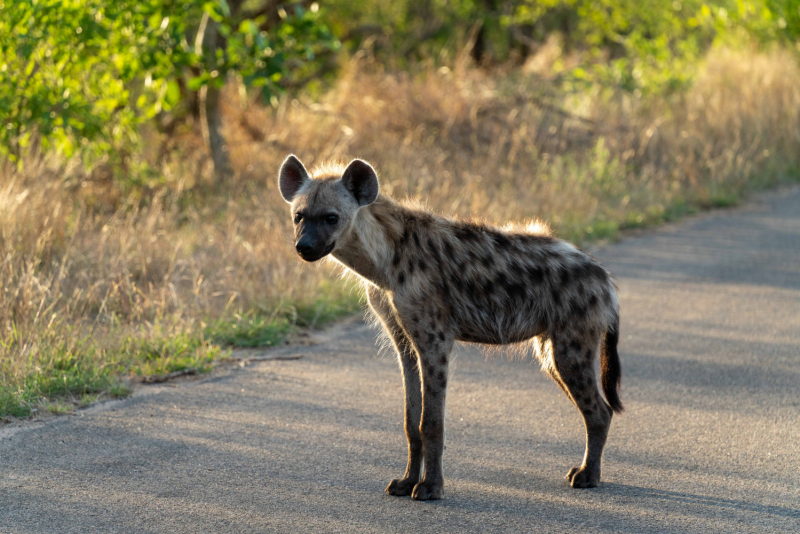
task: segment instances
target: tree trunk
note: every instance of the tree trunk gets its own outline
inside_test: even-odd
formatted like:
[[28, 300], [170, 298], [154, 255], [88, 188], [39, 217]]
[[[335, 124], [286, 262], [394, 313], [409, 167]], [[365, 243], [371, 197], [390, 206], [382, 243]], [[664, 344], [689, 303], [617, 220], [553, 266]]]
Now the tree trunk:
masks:
[[207, 134], [206, 142], [210, 150], [213, 162], [216, 182], [220, 184], [232, 176], [232, 169], [226, 141], [221, 131], [222, 121], [220, 105], [220, 89], [216, 88], [212, 83], [200, 89], [201, 107], [204, 124]]
[[472, 47], [470, 51], [470, 55], [476, 64], [481, 65], [484, 59], [486, 47], [485, 36], [485, 21], [480, 26], [476, 33]]
[[[233, 174], [226, 141], [221, 131], [222, 121], [220, 102], [220, 89], [212, 82], [202, 87], [199, 93], [201, 120], [204, 139], [211, 153], [214, 166], [215, 179], [218, 185], [225, 181]], [[201, 25], [201, 32], [198, 36], [202, 42], [207, 58], [216, 58], [218, 39], [218, 31], [217, 22], [206, 15]], [[213, 71], [214, 66], [211, 59], [207, 64], [207, 68]]]

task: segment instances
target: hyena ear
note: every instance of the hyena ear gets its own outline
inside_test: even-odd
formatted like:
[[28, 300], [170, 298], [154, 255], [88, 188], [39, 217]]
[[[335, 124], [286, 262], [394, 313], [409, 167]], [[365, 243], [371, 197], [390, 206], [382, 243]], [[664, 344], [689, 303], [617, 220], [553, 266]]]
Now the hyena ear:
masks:
[[279, 172], [279, 187], [282, 195], [286, 202], [291, 203], [298, 190], [310, 179], [307, 171], [298, 158], [293, 155], [289, 155], [283, 163]]
[[366, 206], [372, 204], [377, 198], [379, 191], [378, 179], [375, 170], [369, 164], [362, 160], [354, 159], [347, 167], [344, 172], [341, 180], [346, 189], [351, 192], [360, 206]]

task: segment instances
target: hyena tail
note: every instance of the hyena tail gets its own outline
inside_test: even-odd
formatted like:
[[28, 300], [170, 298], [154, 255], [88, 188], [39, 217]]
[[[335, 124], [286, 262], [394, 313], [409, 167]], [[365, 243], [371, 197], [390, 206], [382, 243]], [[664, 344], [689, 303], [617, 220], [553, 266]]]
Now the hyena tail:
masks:
[[601, 370], [601, 383], [604, 394], [610, 406], [615, 413], [621, 413], [624, 409], [621, 401], [619, 397], [619, 391], [621, 379], [621, 366], [617, 346], [619, 338], [619, 322], [618, 318], [606, 333], [600, 356]]

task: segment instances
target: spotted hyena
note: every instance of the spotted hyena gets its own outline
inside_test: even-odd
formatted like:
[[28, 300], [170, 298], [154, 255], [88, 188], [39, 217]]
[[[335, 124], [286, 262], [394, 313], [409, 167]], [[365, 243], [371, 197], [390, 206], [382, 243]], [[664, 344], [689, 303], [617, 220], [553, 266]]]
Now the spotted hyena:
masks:
[[[310, 174], [296, 157], [288, 156], [279, 172], [279, 185], [282, 196], [291, 206], [298, 255], [310, 263], [329, 255], [362, 278], [369, 304], [396, 348], [403, 375], [405, 394], [405, 429], [408, 441], [408, 463], [403, 477], [391, 481], [385, 492], [420, 500], [443, 498], [444, 479], [442, 461], [448, 364], [454, 341], [499, 345], [532, 340], [543, 367], [583, 414], [587, 436], [586, 450], [581, 466], [571, 468], [566, 478], [574, 489], [598, 486], [601, 473], [601, 458], [613, 412], [623, 411], [618, 394], [621, 373], [618, 353], [619, 317], [617, 292], [608, 272], [591, 256], [543, 231], [501, 229], [485, 224], [451, 219], [395, 201], [379, 193], [377, 174], [368, 163], [355, 159], [346, 167], [328, 164]], [[594, 363], [599, 356], [603, 398], [597, 385]]]

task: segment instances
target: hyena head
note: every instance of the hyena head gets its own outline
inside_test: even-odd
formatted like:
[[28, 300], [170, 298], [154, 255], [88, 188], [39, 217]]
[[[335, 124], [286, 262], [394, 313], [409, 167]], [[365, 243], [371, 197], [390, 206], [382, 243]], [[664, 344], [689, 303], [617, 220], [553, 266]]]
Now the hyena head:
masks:
[[374, 202], [378, 196], [379, 188], [377, 176], [373, 168], [367, 163], [361, 160], [355, 159], [340, 173], [328, 174], [317, 179], [311, 178], [305, 167], [294, 155], [289, 155], [282, 165], [279, 174], [279, 188], [284, 199], [291, 204], [291, 211], [295, 226], [295, 247], [301, 258], [310, 262], [317, 261], [335, 250], [338, 243], [345, 241], [357, 213], [359, 209]]

